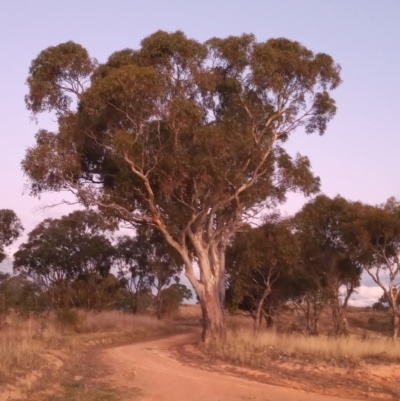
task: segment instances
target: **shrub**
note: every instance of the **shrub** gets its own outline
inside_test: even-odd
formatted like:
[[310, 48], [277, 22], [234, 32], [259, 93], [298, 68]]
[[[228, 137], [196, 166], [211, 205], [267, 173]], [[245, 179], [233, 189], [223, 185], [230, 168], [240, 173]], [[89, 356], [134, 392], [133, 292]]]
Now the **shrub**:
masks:
[[74, 310], [70, 308], [66, 307], [67, 308], [62, 308], [57, 311], [57, 320], [63, 325], [61, 326], [67, 327], [65, 326], [73, 327], [77, 326], [77, 325], [79, 321], [79, 317], [78, 313]]
[[388, 307], [384, 305], [384, 304], [380, 302], [377, 302], [372, 305], [372, 309], [376, 311], [385, 311], [389, 308]]

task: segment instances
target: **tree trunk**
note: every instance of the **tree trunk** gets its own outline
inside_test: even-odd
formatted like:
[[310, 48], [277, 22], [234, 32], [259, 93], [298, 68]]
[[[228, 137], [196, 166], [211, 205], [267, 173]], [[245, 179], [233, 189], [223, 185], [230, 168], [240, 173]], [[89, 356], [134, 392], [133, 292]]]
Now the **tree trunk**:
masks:
[[332, 315], [334, 327], [334, 331], [336, 336], [344, 336], [348, 335], [349, 331], [348, 332], [347, 313], [347, 304], [343, 305], [338, 304], [332, 307]]
[[202, 232], [195, 233], [190, 233], [189, 237], [193, 246], [200, 272], [199, 280], [195, 275], [192, 261], [189, 257], [186, 250], [181, 253], [185, 264], [185, 272], [187, 277], [193, 286], [199, 298], [203, 317], [203, 330], [202, 337], [203, 341], [207, 341], [211, 339], [225, 336], [224, 300], [225, 286], [222, 287], [221, 282], [224, 277], [224, 252], [223, 248], [218, 249], [216, 243], [206, 247], [202, 238]]
[[341, 310], [341, 333], [345, 335], [349, 335], [349, 331], [347, 319], [347, 310], [348, 302], [354, 290], [353, 284], [347, 291], [347, 294], [342, 305]]
[[354, 291], [354, 287], [353, 283], [346, 283], [346, 294], [342, 303], [340, 297], [340, 283], [337, 282], [335, 286], [333, 287], [335, 292], [334, 293], [333, 303], [331, 307], [332, 309], [332, 317], [334, 329], [334, 334], [337, 336], [348, 335], [349, 333], [347, 319], [347, 310], [348, 302], [351, 296]]
[[272, 317], [272, 307], [271, 303], [268, 303], [266, 312], [264, 309], [263, 314], [265, 319], [266, 327], [267, 330], [270, 330], [274, 328], [274, 321]]
[[342, 312], [343, 312], [341, 320], [341, 333], [344, 335], [348, 335], [349, 333], [349, 331], [347, 319], [347, 312], [345, 308]]
[[257, 306], [255, 318], [254, 320], [253, 333], [256, 337], [260, 331], [260, 329], [262, 318], [262, 310], [259, 310], [259, 309]]
[[335, 304], [331, 305], [332, 311], [332, 315], [333, 331], [335, 336], [339, 336], [342, 335], [342, 317], [340, 309], [339, 300], [335, 300]]
[[262, 297], [259, 300], [257, 306], [255, 315], [254, 328], [254, 333], [255, 335], [259, 333], [260, 325], [262, 320], [263, 314], [262, 315], [264, 303], [268, 296], [271, 292], [270, 288], [266, 288], [263, 293]]
[[398, 310], [393, 310], [393, 339], [397, 339], [399, 331], [400, 319], [400, 311]]
[[213, 231], [213, 218], [208, 223], [208, 245], [203, 238], [204, 232], [202, 228], [196, 228], [193, 224], [186, 233], [187, 237], [190, 241], [193, 247], [194, 254], [199, 267], [200, 274], [200, 278], [197, 278], [194, 271], [193, 260], [186, 247], [179, 244], [173, 240], [160, 221], [158, 226], [168, 243], [176, 249], [180, 254], [185, 265], [185, 275], [193, 286], [200, 301], [203, 317], [203, 330], [202, 337], [203, 341], [211, 339], [225, 336], [224, 300], [225, 294], [225, 287], [224, 283], [225, 271], [225, 246], [218, 246], [222, 243], [211, 239]]
[[219, 293], [220, 301], [221, 305], [224, 305], [225, 301], [225, 290], [226, 292], [225, 284], [225, 280], [226, 258], [226, 243], [224, 242], [220, 245], [219, 250], [220, 269], [219, 286]]
[[135, 307], [134, 296], [132, 293], [130, 296], [130, 306], [132, 314], [135, 314]]
[[315, 295], [311, 295], [307, 294], [305, 298], [306, 306], [305, 312], [306, 322], [306, 330], [309, 336], [318, 336], [318, 326], [320, 311], [319, 305]]
[[267, 330], [271, 330], [274, 329], [274, 321], [271, 315], [269, 314], [268, 313], [265, 317], [266, 322], [266, 326]]
[[162, 294], [160, 289], [158, 289], [156, 300], [157, 317], [159, 321], [160, 320], [162, 319]]
[[134, 294], [132, 294], [131, 302], [131, 306], [132, 312], [133, 314], [137, 314], [138, 310], [138, 301], [139, 293], [137, 289]]
[[199, 296], [203, 319], [203, 325], [202, 340], [206, 341], [225, 336], [225, 320], [223, 306], [220, 301], [218, 282], [216, 285], [205, 285], [204, 290]]

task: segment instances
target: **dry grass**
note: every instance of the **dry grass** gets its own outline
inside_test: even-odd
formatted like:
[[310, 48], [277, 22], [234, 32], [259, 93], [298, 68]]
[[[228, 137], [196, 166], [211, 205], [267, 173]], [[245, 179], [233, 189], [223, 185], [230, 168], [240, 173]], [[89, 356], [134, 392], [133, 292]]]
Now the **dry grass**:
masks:
[[332, 360], [348, 359], [354, 361], [372, 358], [377, 358], [396, 362], [400, 361], [400, 341], [394, 341], [387, 337], [365, 338], [353, 336], [338, 338], [325, 336], [311, 337], [293, 334], [285, 334], [274, 332], [264, 332], [255, 337], [250, 329], [237, 328], [229, 329], [225, 339], [214, 341], [205, 345], [206, 349], [211, 352], [217, 357], [242, 364], [257, 367], [262, 365], [266, 358], [276, 357], [282, 354], [302, 359], [317, 359]]
[[0, 383], [14, 376], [20, 369], [29, 370], [37, 366], [40, 354], [49, 349], [54, 348], [59, 348], [62, 337], [60, 332], [52, 325], [43, 330], [43, 326], [39, 320], [33, 319], [24, 320], [16, 319], [12, 319], [8, 326], [0, 331]]
[[199, 304], [182, 304], [179, 309], [178, 314], [178, 316], [182, 318], [192, 319], [197, 319], [201, 318], [201, 309]]
[[69, 316], [58, 316], [54, 314], [44, 317], [34, 317], [23, 319], [13, 316], [9, 317], [7, 326], [0, 330], [0, 384], [8, 382], [15, 377], [33, 369], [37, 370], [46, 364], [46, 356], [49, 351], [62, 350], [67, 354], [72, 351], [100, 344], [111, 344], [137, 340], [142, 340], [168, 334], [176, 331], [176, 327], [168, 323], [162, 322], [148, 316], [136, 316], [115, 312], [104, 312], [97, 314], [80, 312]]
[[155, 331], [165, 330], [170, 327], [169, 322], [161, 321], [149, 316], [143, 315], [133, 315], [120, 312], [110, 311], [106, 311], [98, 314], [80, 312], [77, 325], [76, 326], [76, 331], [83, 333], [113, 332], [121, 334], [130, 334], [138, 331], [147, 332], [153, 335]]

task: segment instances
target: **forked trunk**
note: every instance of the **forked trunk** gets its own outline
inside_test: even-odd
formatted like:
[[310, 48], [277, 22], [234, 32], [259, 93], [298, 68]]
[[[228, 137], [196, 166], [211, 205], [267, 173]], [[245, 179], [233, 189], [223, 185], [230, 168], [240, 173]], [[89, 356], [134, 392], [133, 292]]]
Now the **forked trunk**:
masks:
[[334, 302], [332, 306], [332, 315], [334, 330], [334, 335], [339, 336], [348, 335], [349, 331], [348, 329], [347, 316], [347, 310], [348, 302], [351, 296], [354, 291], [354, 287], [353, 283], [347, 284], [346, 288], [346, 292], [344, 297], [343, 302], [341, 302], [340, 295], [340, 283], [336, 283], [335, 290], [335, 297]]
[[193, 286], [199, 298], [202, 311], [203, 325], [202, 340], [206, 341], [225, 336], [224, 300], [225, 296], [225, 246], [218, 247], [218, 244], [213, 242], [206, 247], [201, 232], [194, 233], [190, 232], [189, 237], [193, 246], [200, 272], [200, 278], [195, 277], [192, 260], [189, 257], [186, 249], [178, 249], [181, 253], [186, 268], [185, 272], [187, 277]]

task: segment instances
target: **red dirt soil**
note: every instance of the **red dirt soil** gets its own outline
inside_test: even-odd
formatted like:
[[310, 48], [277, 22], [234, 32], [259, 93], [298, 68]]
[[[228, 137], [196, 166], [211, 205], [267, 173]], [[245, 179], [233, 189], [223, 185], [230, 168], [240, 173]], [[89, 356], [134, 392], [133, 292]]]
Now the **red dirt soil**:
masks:
[[193, 335], [184, 334], [165, 339], [104, 350], [102, 356], [104, 361], [111, 369], [112, 373], [108, 380], [111, 387], [118, 389], [137, 389], [139, 393], [129, 400], [142, 401], [229, 401], [248, 400], [271, 401], [339, 401], [345, 399], [339, 397], [322, 395], [300, 390], [280, 387], [222, 373], [214, 372], [183, 364], [176, 359], [174, 350], [184, 346], [193, 340]]

